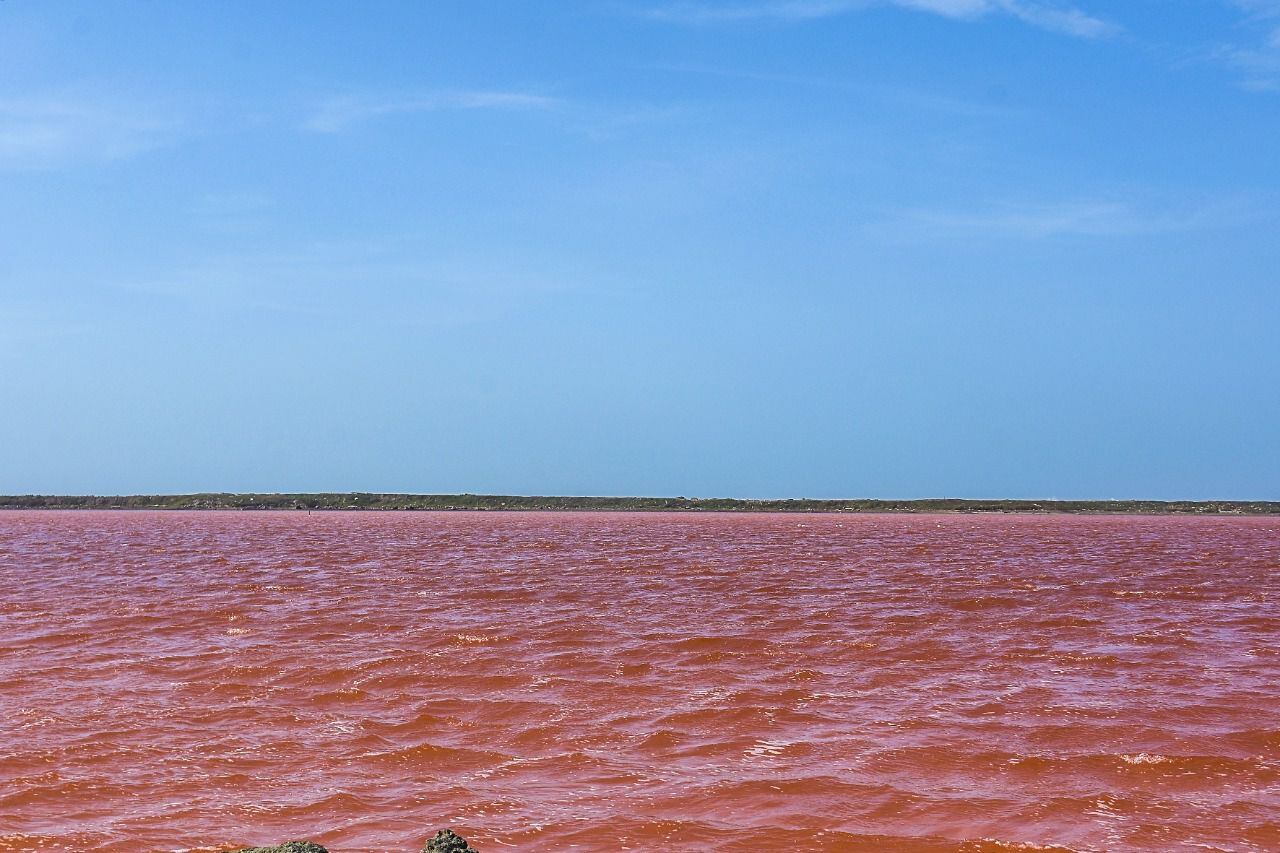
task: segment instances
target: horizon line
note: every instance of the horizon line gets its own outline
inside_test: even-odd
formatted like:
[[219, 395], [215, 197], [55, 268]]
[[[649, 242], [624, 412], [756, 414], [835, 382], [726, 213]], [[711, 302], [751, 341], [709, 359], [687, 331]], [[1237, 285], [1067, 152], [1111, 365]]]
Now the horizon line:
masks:
[[178, 494], [82, 495], [29, 494], [0, 496], [0, 509], [204, 510], [439, 511], [535, 511], [539, 510], [813, 512], [893, 512], [1050, 513], [1280, 515], [1280, 501], [1241, 499], [1067, 499], [985, 498], [761, 498], [654, 496], [511, 495], [459, 493], [337, 492], [199, 492]]

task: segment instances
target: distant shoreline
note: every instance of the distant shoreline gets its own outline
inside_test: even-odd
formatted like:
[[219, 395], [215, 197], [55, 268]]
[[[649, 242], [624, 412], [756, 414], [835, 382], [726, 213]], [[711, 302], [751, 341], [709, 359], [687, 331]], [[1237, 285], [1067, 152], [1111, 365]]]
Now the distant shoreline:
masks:
[[202, 493], [182, 495], [83, 496], [28, 495], [0, 497], [0, 510], [48, 509], [159, 510], [470, 511], [591, 511], [861, 513], [973, 513], [1257, 516], [1280, 515], [1280, 501], [1028, 500], [937, 499], [898, 500], [868, 499], [768, 499], [623, 497], [516, 496], [459, 494], [315, 493]]

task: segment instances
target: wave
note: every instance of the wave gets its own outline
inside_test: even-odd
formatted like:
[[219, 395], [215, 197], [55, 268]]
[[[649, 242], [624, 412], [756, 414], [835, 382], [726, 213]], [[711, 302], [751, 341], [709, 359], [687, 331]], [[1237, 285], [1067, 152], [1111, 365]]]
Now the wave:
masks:
[[0, 853], [39, 847], [101, 853], [204, 847], [217, 840], [311, 834], [334, 849], [398, 849], [424, 826], [454, 824], [486, 850], [660, 850], [664, 844], [729, 853], [758, 849], [956, 853], [1186, 849], [1197, 844], [1248, 851], [1280, 849], [1280, 715], [1273, 702], [1280, 677], [1280, 575], [1274, 571], [1280, 519], [1019, 518], [926, 516], [452, 515], [48, 514], [0, 516], [0, 689], [9, 710], [0, 727]]

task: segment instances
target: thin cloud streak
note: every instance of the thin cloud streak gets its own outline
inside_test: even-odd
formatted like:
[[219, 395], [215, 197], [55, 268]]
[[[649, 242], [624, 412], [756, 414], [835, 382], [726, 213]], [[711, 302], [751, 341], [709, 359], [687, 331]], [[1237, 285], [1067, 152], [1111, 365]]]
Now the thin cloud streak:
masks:
[[1232, 4], [1244, 13], [1242, 25], [1262, 32], [1253, 43], [1234, 43], [1219, 46], [1213, 53], [1214, 58], [1242, 72], [1245, 78], [1240, 83], [1244, 88], [1256, 91], [1280, 91], [1280, 0], [1231, 0]]
[[1120, 30], [1119, 26], [1111, 22], [1090, 15], [1076, 8], [1061, 8], [1037, 4], [1015, 3], [1010, 2], [998, 4], [1004, 11], [1028, 24], [1047, 30], [1081, 38], [1092, 39], [1104, 38], [1117, 34]]
[[335, 97], [324, 102], [304, 124], [305, 129], [320, 133], [337, 133], [359, 122], [392, 115], [451, 110], [542, 110], [554, 108], [562, 103], [559, 99], [527, 92], [478, 90], [443, 92], [400, 97], [354, 96]]
[[717, 4], [682, 2], [647, 10], [644, 16], [657, 20], [681, 24], [711, 24], [758, 20], [799, 21], [823, 18], [844, 13], [871, 4], [858, 0], [783, 0], [783, 2], [763, 2], [736, 4]]
[[85, 162], [98, 163], [122, 160], [170, 144], [179, 137], [182, 125], [176, 118], [132, 104], [115, 103], [99, 98], [74, 95], [57, 95], [40, 97], [0, 98], [0, 170], [21, 171], [54, 169]]
[[154, 300], [161, 305], [222, 314], [263, 314], [344, 322], [359, 318], [361, 322], [392, 326], [458, 325], [485, 322], [530, 302], [554, 298], [575, 288], [564, 271], [528, 258], [514, 264], [473, 254], [445, 255], [429, 250], [420, 239], [389, 237], [305, 243], [273, 251], [226, 252], [194, 257], [173, 266], [105, 282], [106, 290]]
[[1068, 237], [1120, 237], [1172, 233], [1231, 226], [1254, 217], [1256, 212], [1240, 202], [1217, 202], [1180, 210], [1154, 210], [1128, 202], [1108, 200], [1076, 200], [1050, 203], [1005, 203], [974, 210], [909, 208], [865, 227], [865, 233], [875, 238], [908, 243], [942, 241], [1030, 241]]
[[1116, 34], [1120, 29], [1116, 24], [1091, 15], [1075, 7], [1028, 0], [760, 0], [756, 2], [732, 3], [680, 2], [649, 9], [645, 15], [651, 19], [686, 25], [709, 25], [756, 21], [796, 22], [826, 18], [875, 7], [887, 5], [938, 15], [955, 20], [974, 20], [991, 15], [1003, 14], [1039, 28], [1082, 38], [1096, 39]]
[[920, 111], [941, 113], [971, 118], [1007, 118], [1026, 114], [1025, 110], [1000, 104], [970, 99], [964, 99], [913, 88], [867, 83], [863, 81], [800, 75], [757, 72], [741, 69], [685, 64], [663, 64], [650, 66], [655, 70], [678, 74], [687, 74], [763, 83], [833, 90], [862, 94], [880, 101]]

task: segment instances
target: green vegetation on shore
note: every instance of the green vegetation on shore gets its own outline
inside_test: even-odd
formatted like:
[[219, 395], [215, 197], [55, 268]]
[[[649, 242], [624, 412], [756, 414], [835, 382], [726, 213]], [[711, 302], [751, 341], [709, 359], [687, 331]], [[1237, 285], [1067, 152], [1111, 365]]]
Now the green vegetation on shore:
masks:
[[1101, 514], [1280, 515], [1280, 501], [1158, 501], [1136, 500], [1089, 501], [934, 499], [908, 500], [845, 499], [768, 499], [624, 497], [518, 496], [457, 494], [453, 495], [425, 495], [362, 493], [271, 494], [257, 493], [203, 493], [186, 495], [77, 496], [0, 496], [0, 509], [123, 509], [208, 510], [429, 510], [548, 511], [585, 510], [630, 511], [831, 512], [860, 513], [1042, 513]]

